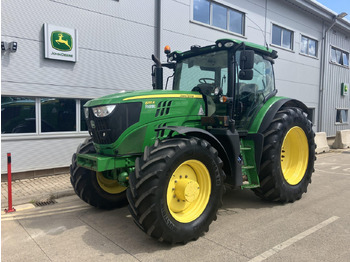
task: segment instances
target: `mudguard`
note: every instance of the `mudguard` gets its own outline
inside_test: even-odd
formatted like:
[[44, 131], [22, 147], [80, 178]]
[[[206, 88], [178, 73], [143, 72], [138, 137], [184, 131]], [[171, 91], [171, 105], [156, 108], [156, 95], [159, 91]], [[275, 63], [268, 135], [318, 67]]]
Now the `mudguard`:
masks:
[[[239, 151], [240, 146], [239, 141], [239, 135], [236, 130], [234, 134], [230, 130], [225, 130], [225, 133], [219, 134], [221, 130], [213, 129], [215, 136], [211, 133], [207, 131], [202, 129], [189, 127], [179, 126], [167, 126], [156, 129], [157, 130], [170, 130], [178, 133], [182, 135], [194, 136], [207, 141], [218, 151], [219, 156], [224, 163], [223, 169], [227, 177], [226, 182], [231, 184], [234, 186], [241, 186], [243, 182], [242, 179], [242, 171], [240, 163], [238, 163]], [[217, 137], [221, 138], [223, 139], [218, 139]], [[229, 159], [229, 153], [231, 157]]]

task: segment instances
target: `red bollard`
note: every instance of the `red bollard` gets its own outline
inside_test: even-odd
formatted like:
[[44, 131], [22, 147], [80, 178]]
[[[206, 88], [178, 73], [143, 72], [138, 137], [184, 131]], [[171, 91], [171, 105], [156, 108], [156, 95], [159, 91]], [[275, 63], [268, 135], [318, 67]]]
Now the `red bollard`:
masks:
[[7, 213], [13, 212], [17, 211], [12, 207], [12, 182], [11, 165], [11, 153], [7, 153], [7, 159], [8, 177], [8, 209], [5, 209], [6, 214]]

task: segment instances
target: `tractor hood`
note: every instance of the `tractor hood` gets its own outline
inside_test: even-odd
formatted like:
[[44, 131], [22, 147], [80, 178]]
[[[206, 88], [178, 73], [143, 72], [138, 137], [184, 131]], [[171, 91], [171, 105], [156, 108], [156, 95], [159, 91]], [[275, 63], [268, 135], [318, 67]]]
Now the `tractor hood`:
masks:
[[155, 90], [152, 91], [139, 91], [119, 93], [106, 96], [88, 101], [84, 106], [84, 113], [90, 135], [92, 136], [97, 152], [110, 155], [115, 153], [117, 149], [119, 155], [134, 154], [141, 153], [144, 147], [153, 143], [155, 139], [165, 138], [168, 132], [156, 130], [165, 126], [178, 126], [201, 127], [201, 117], [206, 115], [206, 106], [203, 97], [199, 92]]
[[161, 90], [157, 91], [154, 90], [150, 91], [139, 91], [125, 92], [117, 93], [98, 98], [88, 101], [83, 107], [91, 107], [103, 105], [107, 105], [123, 103], [138, 102], [142, 102], [146, 100], [155, 100], [161, 99], [166, 100], [180, 98], [191, 98], [202, 99], [202, 95], [197, 92], [180, 91], [166, 90]]

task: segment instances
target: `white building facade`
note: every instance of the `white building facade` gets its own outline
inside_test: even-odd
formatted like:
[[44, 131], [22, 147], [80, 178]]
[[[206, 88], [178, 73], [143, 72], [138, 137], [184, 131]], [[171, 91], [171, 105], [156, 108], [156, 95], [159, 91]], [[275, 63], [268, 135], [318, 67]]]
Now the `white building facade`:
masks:
[[[206, 0], [118, 0], [75, 0], [54, 0], [18, 1], [2, 0], [2, 23], [1, 40], [3, 44], [1, 90], [2, 100], [1, 146], [2, 174], [6, 172], [6, 153], [11, 151], [13, 172], [25, 172], [33, 174], [49, 174], [66, 171], [76, 147], [88, 136], [83, 118], [82, 105], [89, 99], [126, 90], [151, 90], [151, 53], [166, 61], [161, 49], [168, 44], [174, 50], [187, 50], [192, 45], [209, 45], [221, 38], [233, 38], [269, 46], [277, 51], [279, 56], [274, 65], [278, 95], [299, 99], [307, 105], [316, 131], [324, 131], [329, 136], [334, 136], [337, 130], [350, 129], [349, 118], [349, 91], [345, 92], [345, 88], [350, 82], [349, 58], [350, 46], [350, 23], [339, 15], [312, 0], [220, 0], [216, 1]], [[55, 51], [44, 49], [49, 45], [53, 46]], [[67, 62], [67, 50], [72, 53]]]

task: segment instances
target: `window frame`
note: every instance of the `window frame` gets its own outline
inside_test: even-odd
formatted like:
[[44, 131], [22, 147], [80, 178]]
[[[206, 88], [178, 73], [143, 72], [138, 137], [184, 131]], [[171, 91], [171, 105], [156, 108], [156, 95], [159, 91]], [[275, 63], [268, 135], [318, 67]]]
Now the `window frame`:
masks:
[[312, 124], [312, 126], [315, 126], [316, 118], [316, 107], [308, 107], [307, 116], [308, 120], [310, 120]]
[[[347, 108], [336, 108], [335, 126], [336, 125], [348, 125], [349, 123], [349, 109]], [[346, 113], [346, 121], [344, 122], [337, 122], [337, 119], [338, 111], [345, 111]]]
[[[209, 28], [214, 29], [237, 36], [244, 38], [246, 38], [246, 12], [241, 11], [231, 6], [218, 1], [208, 0], [209, 4], [209, 24], [199, 21], [194, 19], [194, 0], [191, 0], [191, 9], [190, 22], [202, 25]], [[226, 8], [226, 29], [216, 26], [213, 25], [213, 4], [222, 7]], [[232, 11], [242, 15], [241, 24], [241, 30], [242, 34], [238, 32], [231, 31], [230, 28], [230, 11]]]
[[[81, 116], [80, 111], [81, 100], [89, 100], [93, 98], [82, 98], [60, 97], [48, 97], [44, 96], [36, 97], [24, 95], [2, 95], [2, 97], [25, 97], [32, 98], [35, 102], [35, 122], [36, 132], [28, 133], [7, 133], [1, 134], [3, 140], [4, 137], [6, 141], [6, 138], [10, 139], [18, 137], [18, 138], [22, 137], [29, 138], [37, 138], [69, 136], [74, 135], [74, 137], [77, 135], [84, 135], [89, 134], [87, 130], [85, 131], [81, 130], [81, 121], [83, 116]], [[66, 99], [70, 99], [75, 100], [76, 127], [76, 131], [67, 131], [45, 132], [41, 132], [41, 98], [51, 98]]]
[[[336, 65], [349, 69], [350, 67], [350, 62], [349, 60], [350, 56], [350, 52], [343, 49], [337, 47], [333, 45], [330, 45], [329, 56], [329, 62], [332, 64]], [[342, 52], [341, 53], [342, 64], [338, 63], [337, 61], [333, 61], [332, 56], [332, 50], [338, 51]], [[346, 65], [344, 65], [344, 58], [343, 60], [344, 53], [347, 57], [348, 64]]]
[[[319, 41], [314, 38], [307, 36], [303, 34], [300, 34], [300, 50], [299, 54], [309, 57], [314, 58], [318, 58], [319, 52]], [[309, 52], [309, 42], [310, 40], [314, 41], [316, 45], [315, 48], [315, 53], [316, 53], [314, 57], [314, 55], [310, 55]], [[307, 53], [303, 53], [302, 50], [301, 46], [302, 40], [303, 37], [307, 39]]]
[[[294, 52], [294, 46], [295, 48], [294, 40], [295, 36], [294, 38], [295, 33], [294, 30], [287, 28], [289, 27], [281, 26], [275, 23], [271, 23], [271, 40], [270, 45], [287, 51]], [[273, 42], [273, 30], [274, 26], [275, 26], [281, 29], [281, 36], [280, 34], [281, 45], [275, 44]], [[287, 31], [291, 32], [291, 38], [290, 42], [291, 48], [284, 47], [283, 44], [283, 31]]]

